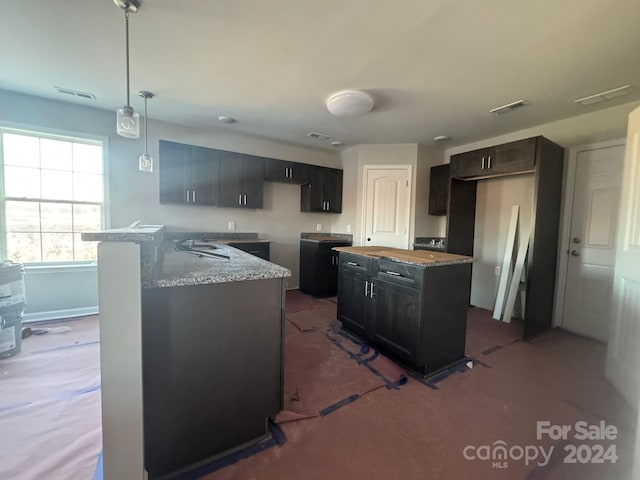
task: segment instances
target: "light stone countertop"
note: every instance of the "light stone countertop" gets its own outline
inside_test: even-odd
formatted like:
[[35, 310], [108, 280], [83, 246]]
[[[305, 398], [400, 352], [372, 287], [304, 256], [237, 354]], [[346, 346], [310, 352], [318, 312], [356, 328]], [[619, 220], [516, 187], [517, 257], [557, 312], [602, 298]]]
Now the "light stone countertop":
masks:
[[99, 232], [82, 233], [82, 239], [86, 241], [119, 242], [132, 242], [140, 244], [141, 260], [141, 283], [143, 288], [168, 287], [278, 278], [291, 277], [290, 270], [225, 244], [236, 242], [260, 242], [256, 234], [247, 234], [223, 235], [222, 243], [215, 243], [216, 248], [213, 252], [230, 257], [230, 259], [197, 255], [175, 250], [173, 239], [184, 240], [191, 238], [203, 239], [218, 236], [218, 234], [203, 232], [177, 232], [165, 231], [163, 225], [130, 227], [126, 227]]
[[470, 263], [476, 260], [472, 257], [434, 251], [412, 250], [406, 250], [394, 248], [378, 246], [367, 246], [363, 247], [334, 247], [333, 250], [380, 259], [380, 258], [410, 264], [427, 267], [431, 267]]
[[175, 250], [171, 241], [163, 243], [161, 255], [163, 259], [156, 267], [148, 279], [143, 280], [143, 288], [169, 287], [230, 282], [290, 277], [292, 272], [285, 268], [224, 244], [216, 244], [217, 248], [212, 252], [230, 257], [229, 259], [196, 255], [187, 252]]

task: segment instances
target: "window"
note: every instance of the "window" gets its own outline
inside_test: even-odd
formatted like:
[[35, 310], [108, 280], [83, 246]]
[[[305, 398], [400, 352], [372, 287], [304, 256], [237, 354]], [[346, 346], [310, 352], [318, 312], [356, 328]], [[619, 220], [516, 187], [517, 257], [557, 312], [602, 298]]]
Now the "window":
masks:
[[103, 150], [102, 142], [82, 139], [63, 137], [0, 128], [0, 166], [2, 170], [2, 195], [0, 199], [4, 242], [2, 246], [7, 258], [20, 263], [92, 261], [97, 258], [95, 242], [82, 242], [80, 233], [101, 230], [103, 223], [104, 195]]

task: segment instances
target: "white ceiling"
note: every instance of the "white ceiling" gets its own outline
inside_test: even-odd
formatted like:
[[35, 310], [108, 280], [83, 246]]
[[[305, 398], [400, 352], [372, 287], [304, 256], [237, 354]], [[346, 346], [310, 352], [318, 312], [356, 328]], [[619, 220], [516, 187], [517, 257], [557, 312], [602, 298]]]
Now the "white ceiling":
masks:
[[[134, 92], [147, 89], [157, 95], [149, 104], [151, 118], [200, 127], [216, 126], [318, 148], [331, 148], [328, 142], [305, 137], [309, 131], [321, 132], [350, 145], [366, 143], [432, 143], [436, 135], [450, 135], [449, 147], [640, 99], [640, 0], [201, 0], [146, 0], [130, 20], [132, 106], [142, 112], [144, 103]], [[113, 110], [125, 104], [124, 13], [110, 0], [3, 0], [0, 18], [0, 88]], [[337, 118], [330, 115], [323, 104], [329, 95], [342, 89], [364, 89], [377, 101], [373, 112], [360, 117]], [[628, 84], [635, 86], [632, 94], [588, 107], [574, 104], [574, 99]], [[523, 98], [531, 104], [500, 117], [489, 113], [489, 109]], [[53, 85], [94, 93], [97, 100], [83, 100], [55, 92]], [[239, 122], [225, 127], [216, 120], [218, 115], [232, 116]]]

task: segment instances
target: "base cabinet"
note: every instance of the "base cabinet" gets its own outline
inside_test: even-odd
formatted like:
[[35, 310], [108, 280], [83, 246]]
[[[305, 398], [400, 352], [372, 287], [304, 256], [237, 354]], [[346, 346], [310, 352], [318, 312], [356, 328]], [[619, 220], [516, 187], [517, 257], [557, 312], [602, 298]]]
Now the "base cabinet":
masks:
[[[162, 288], [142, 289], [142, 347], [145, 467], [151, 479], [171, 477], [214, 459], [241, 445], [265, 436], [268, 417], [274, 417], [282, 407], [283, 367], [282, 335], [283, 279], [262, 280]], [[228, 301], [244, 298], [252, 301]]]
[[418, 375], [427, 377], [465, 358], [466, 316], [470, 284], [471, 263], [427, 267], [341, 252], [339, 257], [338, 316], [344, 328], [373, 345]]
[[270, 260], [270, 244], [267, 242], [240, 242], [236, 243], [230, 242], [229, 245], [240, 250], [241, 250], [268, 261]]
[[300, 290], [314, 296], [332, 296], [336, 295], [338, 278], [338, 253], [332, 250], [333, 247], [344, 246], [351, 246], [351, 241], [313, 241], [302, 239], [300, 243]]

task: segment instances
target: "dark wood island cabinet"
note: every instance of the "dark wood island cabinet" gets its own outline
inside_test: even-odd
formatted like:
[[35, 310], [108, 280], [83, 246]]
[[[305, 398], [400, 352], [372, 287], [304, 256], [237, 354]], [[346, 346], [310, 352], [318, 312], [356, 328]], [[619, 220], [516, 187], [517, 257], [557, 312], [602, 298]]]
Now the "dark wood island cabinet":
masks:
[[300, 290], [314, 296], [335, 296], [337, 291], [338, 271], [338, 252], [331, 250], [335, 247], [351, 245], [351, 241], [343, 239], [333, 238], [329, 236], [318, 235], [300, 239]]
[[410, 251], [380, 247], [338, 247], [339, 258], [338, 301], [338, 318], [346, 329], [381, 350], [419, 376], [426, 377], [465, 359], [466, 319], [472, 259], [468, 257], [423, 251]]

